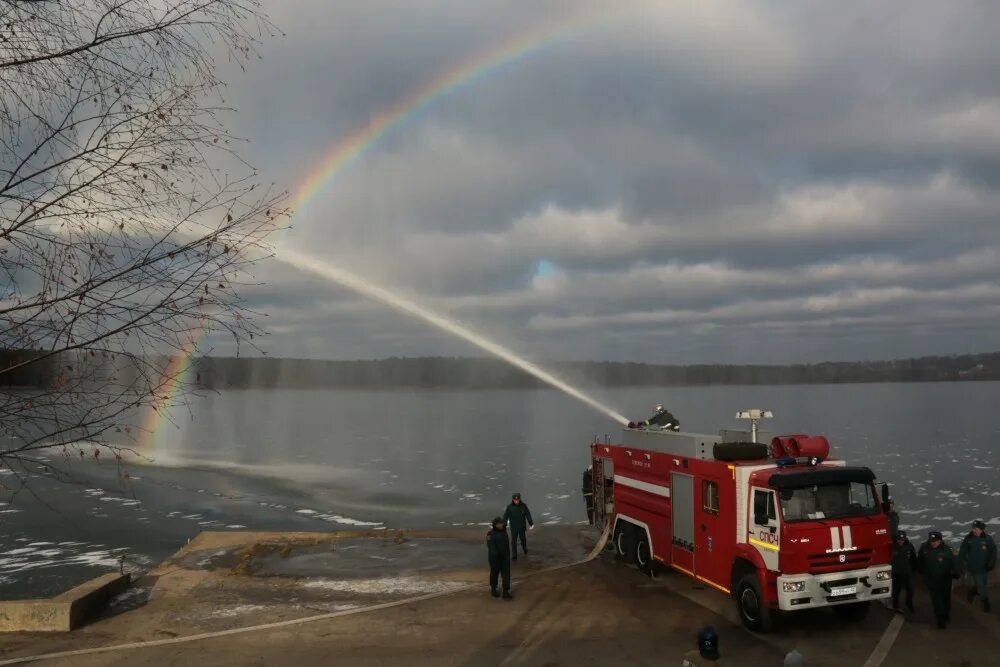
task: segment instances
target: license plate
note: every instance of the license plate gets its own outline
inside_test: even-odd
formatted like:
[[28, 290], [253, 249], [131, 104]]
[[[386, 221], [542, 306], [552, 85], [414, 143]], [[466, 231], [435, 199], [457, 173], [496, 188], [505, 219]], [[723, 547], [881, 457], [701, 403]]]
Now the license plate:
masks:
[[833, 597], [839, 596], [856, 594], [857, 590], [857, 586], [850, 586], [848, 587], [840, 587], [831, 589], [830, 594]]

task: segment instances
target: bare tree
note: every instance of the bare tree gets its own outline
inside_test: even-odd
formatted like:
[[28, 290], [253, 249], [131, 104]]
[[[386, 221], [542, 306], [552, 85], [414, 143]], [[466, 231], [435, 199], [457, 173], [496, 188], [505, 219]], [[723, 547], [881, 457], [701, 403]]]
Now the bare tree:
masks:
[[42, 468], [38, 450], [91, 440], [107, 442], [119, 459], [129, 440], [110, 433], [137, 434], [135, 421], [142, 410], [163, 409], [168, 391], [182, 379], [172, 356], [193, 354], [206, 332], [229, 332], [238, 344], [260, 333], [241, 291], [250, 282], [249, 266], [270, 253], [266, 238], [285, 219], [284, 195], [257, 185], [255, 171], [239, 159], [224, 121], [227, 115], [217, 65], [220, 59], [243, 66], [260, 40], [275, 33], [255, 0], [0, 0], [0, 350], [0, 467]]

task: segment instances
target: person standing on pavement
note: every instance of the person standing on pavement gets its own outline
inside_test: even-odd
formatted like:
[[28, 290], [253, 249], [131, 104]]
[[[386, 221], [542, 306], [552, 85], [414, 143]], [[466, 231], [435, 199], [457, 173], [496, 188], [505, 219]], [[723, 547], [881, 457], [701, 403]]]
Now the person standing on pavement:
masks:
[[497, 517], [493, 520], [492, 527], [486, 538], [490, 571], [490, 579], [491, 593], [493, 597], [500, 597], [498, 590], [498, 579], [502, 577], [502, 597], [506, 600], [512, 599], [510, 592], [510, 578], [511, 574], [510, 559], [510, 544], [507, 533], [505, 520], [501, 517]]
[[918, 570], [922, 574], [930, 596], [938, 628], [944, 629], [951, 620], [950, 614], [952, 586], [952, 580], [958, 577], [958, 562], [952, 549], [943, 542], [942, 534], [938, 531], [930, 531], [928, 541], [921, 546], [917, 556]]
[[507, 508], [503, 517], [504, 521], [509, 522], [511, 530], [511, 560], [517, 561], [517, 546], [519, 538], [525, 556], [528, 552], [526, 542], [526, 528], [533, 528], [533, 521], [530, 511], [527, 506], [522, 500], [520, 493], [514, 493], [510, 504]]
[[964, 538], [959, 551], [958, 560], [968, 578], [968, 601], [972, 602], [977, 595], [983, 603], [984, 611], [989, 612], [991, 608], [988, 596], [988, 588], [987, 573], [995, 568], [997, 557], [997, 547], [992, 537], [986, 533], [984, 522], [977, 520], [973, 522], [970, 533]]
[[589, 525], [594, 525], [594, 509], [593, 488], [592, 465], [583, 472], [582, 491], [582, 495], [584, 496]]
[[905, 531], [897, 531], [892, 550], [892, 605], [893, 609], [899, 609], [899, 596], [905, 589], [906, 595], [906, 607], [909, 612], [914, 612], [913, 598], [914, 594], [913, 574], [917, 564], [917, 556], [916, 551], [908, 539]]
[[714, 627], [707, 626], [698, 631], [697, 638], [697, 648], [689, 651], [684, 655], [681, 663], [682, 667], [702, 667], [708, 665], [723, 665], [719, 651], [719, 637]]

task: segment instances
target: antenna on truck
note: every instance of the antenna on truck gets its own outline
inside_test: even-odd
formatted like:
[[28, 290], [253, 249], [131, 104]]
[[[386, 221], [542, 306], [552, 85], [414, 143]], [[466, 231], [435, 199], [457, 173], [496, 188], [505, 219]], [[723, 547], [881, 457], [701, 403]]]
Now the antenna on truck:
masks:
[[773, 418], [773, 413], [769, 410], [753, 409], [737, 412], [736, 419], [747, 419], [751, 421], [751, 442], [757, 443], [758, 424], [761, 419], [768, 419]]

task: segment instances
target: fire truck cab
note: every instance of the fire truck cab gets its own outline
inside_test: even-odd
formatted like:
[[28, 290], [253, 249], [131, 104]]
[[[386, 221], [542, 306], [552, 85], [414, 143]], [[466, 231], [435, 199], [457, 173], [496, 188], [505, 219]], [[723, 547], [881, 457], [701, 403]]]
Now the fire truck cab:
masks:
[[[875, 487], [875, 476], [870, 469], [827, 458], [830, 447], [825, 437], [798, 435], [771, 438], [757, 431], [755, 420], [752, 432], [723, 430], [717, 435], [686, 433], [657, 427], [637, 426], [625, 429], [621, 443], [595, 441], [591, 446], [595, 524], [602, 529], [609, 524], [616, 555], [647, 572], [658, 562], [733, 597], [745, 626], [756, 631], [767, 631], [776, 612], [828, 606], [846, 619], [859, 619], [866, 615], [870, 601], [891, 596], [891, 542], [888, 519]], [[883, 485], [882, 495], [887, 499], [889, 489]]]

